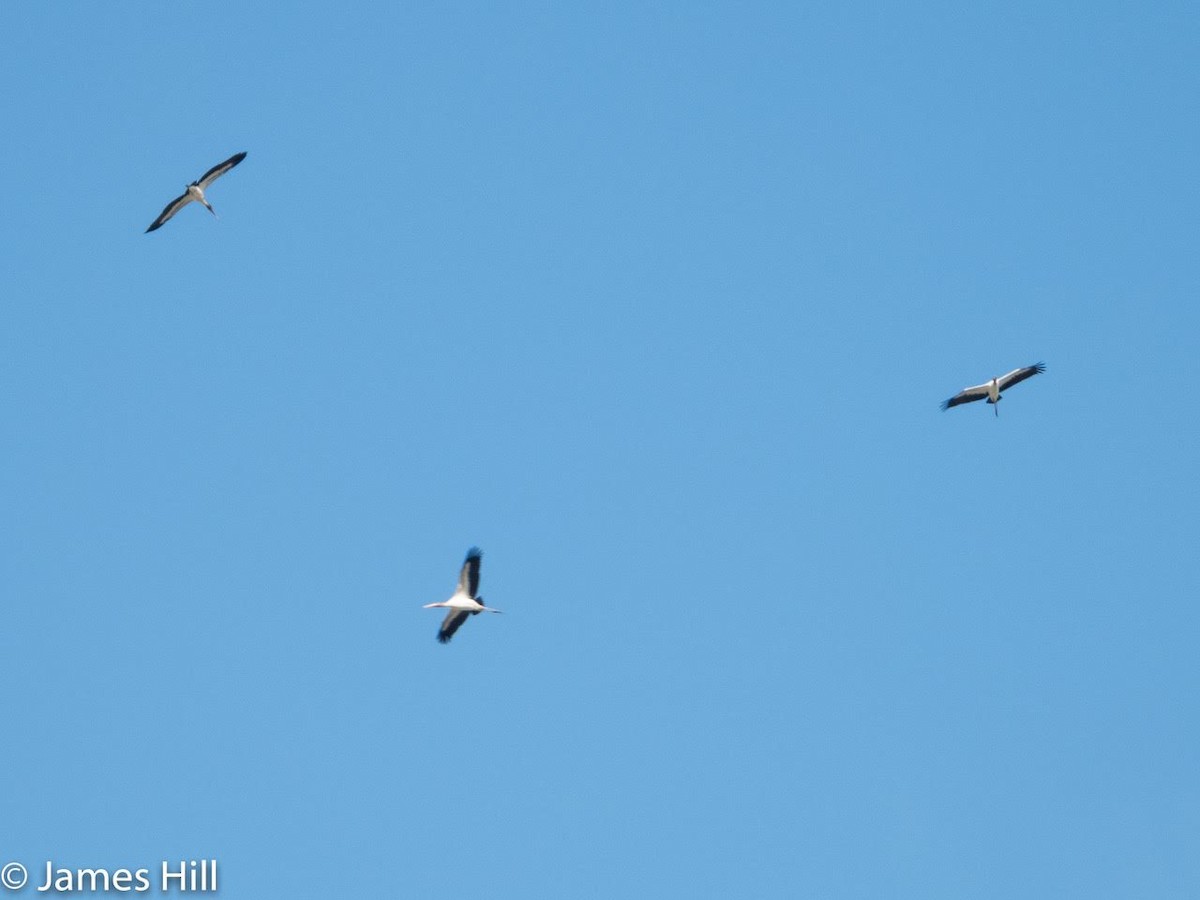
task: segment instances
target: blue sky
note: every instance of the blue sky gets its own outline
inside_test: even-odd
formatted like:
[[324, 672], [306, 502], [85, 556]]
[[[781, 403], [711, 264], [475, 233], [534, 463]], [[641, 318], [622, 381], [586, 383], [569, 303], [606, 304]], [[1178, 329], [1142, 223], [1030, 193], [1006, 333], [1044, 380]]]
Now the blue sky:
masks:
[[[1200, 888], [1198, 424], [1184, 389], [1198, 378], [1198, 18], [1187, 3], [606, 4], [539, 4], [8, 4], [0, 8], [0, 75], [6, 90], [0, 391], [3, 762], [0, 861], [131, 869], [178, 858], [218, 858], [224, 897], [1194, 897]], [[472, 619], [446, 648], [433, 635], [465, 550], [483, 547], [482, 594], [507, 615]], [[153, 235], [142, 231], [185, 183], [240, 149], [249, 157], [210, 191], [219, 221], [193, 205]], [[961, 387], [1042, 359], [1049, 369], [990, 407], [936, 408]]]

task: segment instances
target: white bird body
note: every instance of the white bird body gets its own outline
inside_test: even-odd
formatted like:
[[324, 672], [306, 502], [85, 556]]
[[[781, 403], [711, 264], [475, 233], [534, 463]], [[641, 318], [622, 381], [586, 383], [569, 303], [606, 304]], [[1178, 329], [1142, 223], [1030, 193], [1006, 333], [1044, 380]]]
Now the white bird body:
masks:
[[203, 189], [197, 184], [191, 184], [186, 186], [186, 189], [191, 198], [207, 205]]
[[478, 587], [482, 552], [476, 547], [472, 547], [468, 552], [461, 570], [457, 590], [447, 601], [425, 604], [423, 608], [445, 608], [450, 610], [439, 629], [437, 640], [442, 643], [448, 643], [454, 634], [468, 617], [482, 612], [501, 613], [502, 611], [487, 607], [482, 602], [483, 598], [478, 595]]
[[497, 610], [491, 610], [484, 606], [478, 601], [463, 594], [457, 593], [448, 600], [442, 602], [426, 604], [422, 608], [446, 608], [458, 610], [466, 610], [474, 612], [485, 611], [490, 611], [497, 612]]
[[1002, 376], [995, 377], [985, 383], [965, 388], [957, 394], [942, 403], [941, 408], [945, 410], [955, 406], [986, 398], [986, 403], [994, 405], [995, 414], [998, 416], [998, 403], [1002, 398], [1001, 392], [1028, 378], [1045, 371], [1044, 363], [1040, 363], [1016, 369]]

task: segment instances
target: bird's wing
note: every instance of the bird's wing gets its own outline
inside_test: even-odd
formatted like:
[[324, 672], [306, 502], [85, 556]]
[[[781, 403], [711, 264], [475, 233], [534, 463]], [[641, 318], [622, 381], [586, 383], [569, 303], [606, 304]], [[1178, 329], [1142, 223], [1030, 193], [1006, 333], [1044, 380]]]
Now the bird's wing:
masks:
[[439, 629], [437, 639], [440, 643], [447, 644], [459, 628], [466, 620], [470, 615], [477, 614], [477, 611], [457, 610], [451, 610], [443, 621]]
[[941, 408], [943, 411], [955, 406], [979, 400], [987, 396], [989, 392], [989, 386], [986, 382], [985, 384], [965, 388], [957, 394], [941, 403]]
[[241, 162], [246, 156], [247, 152], [239, 152], [225, 161], [213, 167], [204, 174], [197, 182], [203, 191], [215, 180]]
[[998, 379], [1000, 391], [1002, 391], [1036, 374], [1044, 372], [1045, 368], [1044, 364], [1039, 362], [1035, 365], [1019, 368], [1010, 372]]
[[184, 194], [171, 201], [163, 210], [156, 220], [149, 226], [145, 233], [151, 232], [159, 228], [169, 220], [182, 208], [194, 199], [190, 192], [185, 192]]
[[458, 584], [458, 590], [473, 599], [477, 596], [480, 574], [480, 567], [482, 554], [478, 547], [472, 547], [468, 552], [462, 567]]

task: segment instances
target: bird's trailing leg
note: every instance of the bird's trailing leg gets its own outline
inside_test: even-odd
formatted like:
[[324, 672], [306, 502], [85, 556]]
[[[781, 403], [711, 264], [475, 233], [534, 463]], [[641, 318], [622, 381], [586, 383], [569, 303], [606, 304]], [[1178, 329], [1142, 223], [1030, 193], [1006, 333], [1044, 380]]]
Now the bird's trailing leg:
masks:
[[212, 214], [219, 219], [219, 216], [215, 212], [212, 206], [207, 201], [203, 201], [205, 206], [208, 210]]

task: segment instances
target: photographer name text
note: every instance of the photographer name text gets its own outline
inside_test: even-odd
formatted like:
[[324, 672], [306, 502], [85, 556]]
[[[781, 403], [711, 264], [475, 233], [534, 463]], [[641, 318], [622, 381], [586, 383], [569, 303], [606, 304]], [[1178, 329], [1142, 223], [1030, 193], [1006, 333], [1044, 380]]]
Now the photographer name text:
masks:
[[[215, 893], [218, 888], [218, 865], [216, 859], [164, 861], [157, 868], [70, 868], [58, 865], [52, 860], [46, 860], [40, 883], [35, 886], [36, 892], [74, 893], [145, 892], [157, 888], [160, 892], [199, 893]], [[19, 890], [27, 883], [27, 874], [24, 867], [17, 863], [11, 863], [4, 867], [3, 887], [11, 891]]]

